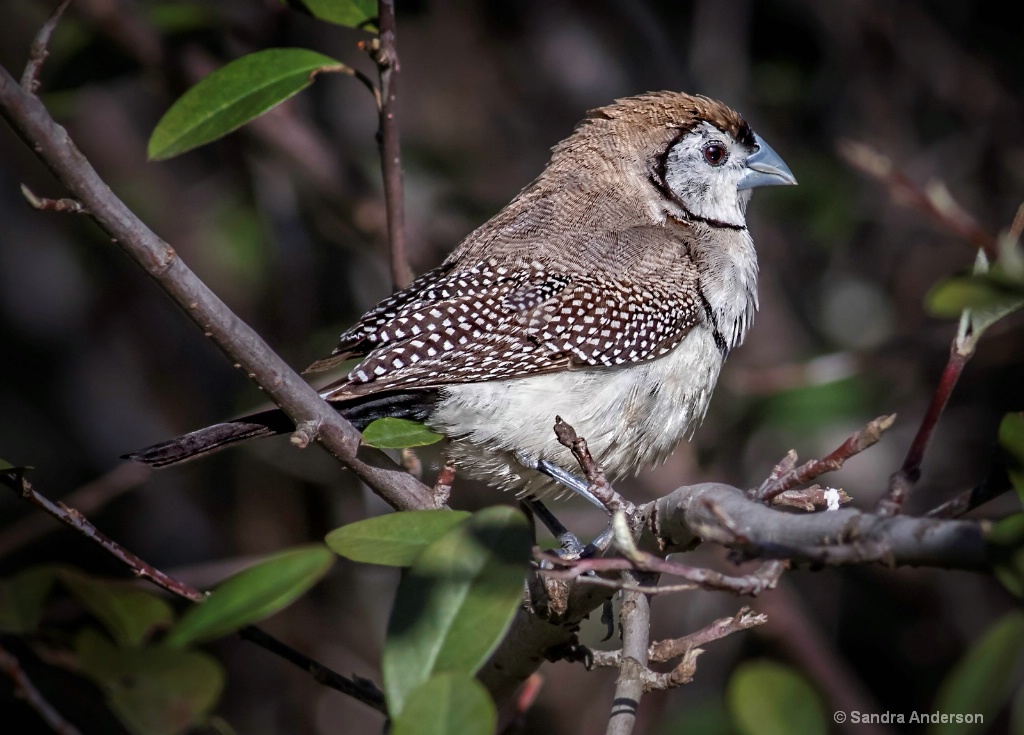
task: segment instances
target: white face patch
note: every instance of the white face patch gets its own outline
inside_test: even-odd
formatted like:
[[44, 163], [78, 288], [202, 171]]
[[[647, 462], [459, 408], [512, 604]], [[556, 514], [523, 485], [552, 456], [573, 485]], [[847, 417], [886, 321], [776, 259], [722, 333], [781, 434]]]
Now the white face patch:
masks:
[[737, 186], [746, 169], [746, 159], [753, 151], [710, 123], [702, 122], [673, 145], [666, 156], [664, 174], [665, 184], [689, 212], [699, 217], [739, 227], [745, 226], [745, 210], [751, 194], [750, 190], [738, 191]]

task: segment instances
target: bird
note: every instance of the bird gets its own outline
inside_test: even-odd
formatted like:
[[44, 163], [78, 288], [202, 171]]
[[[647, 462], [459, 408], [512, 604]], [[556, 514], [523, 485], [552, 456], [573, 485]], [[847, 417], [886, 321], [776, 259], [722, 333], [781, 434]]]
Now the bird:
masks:
[[[797, 183], [788, 166], [737, 112], [719, 100], [667, 90], [627, 97], [590, 111], [569, 136], [555, 146], [544, 171], [497, 214], [467, 236], [441, 264], [369, 310], [341, 336], [332, 354], [307, 368], [312, 373], [333, 369], [349, 360], [359, 360], [343, 377], [320, 389], [320, 395], [360, 429], [382, 416], [415, 419], [449, 439], [448, 456], [460, 473], [522, 495], [544, 496], [555, 486], [550, 477], [535, 470], [538, 460], [568, 470], [575, 462], [551, 430], [556, 416], [563, 417], [587, 443], [612, 482], [662, 461], [702, 422], [725, 358], [742, 342], [757, 310], [758, 260], [745, 215], [753, 188]], [[157, 468], [181, 463], [239, 443], [295, 429], [279, 408], [198, 430], [125, 456]]]

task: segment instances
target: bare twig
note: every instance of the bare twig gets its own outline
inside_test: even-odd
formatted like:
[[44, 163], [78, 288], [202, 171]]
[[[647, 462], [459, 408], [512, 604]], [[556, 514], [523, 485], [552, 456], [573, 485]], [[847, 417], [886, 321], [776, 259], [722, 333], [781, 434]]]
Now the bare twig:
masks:
[[347, 695], [386, 715], [387, 711], [384, 695], [374, 683], [361, 677], [348, 678], [338, 673], [287, 645], [255, 626], [247, 626], [239, 630], [239, 636], [277, 655], [310, 674], [316, 682]]
[[94, 542], [128, 566], [137, 577], [146, 579], [180, 597], [199, 603], [205, 599], [205, 594], [155, 568], [102, 533], [79, 511], [60, 503], [54, 503], [36, 491], [24, 476], [22, 470], [11, 470], [0, 473], [0, 482], [10, 487], [24, 499]]
[[48, 47], [50, 39], [60, 20], [71, 0], [61, 0], [34, 38], [30, 48], [29, 59], [24, 70], [21, 81], [22, 86], [29, 94], [35, 94], [39, 88], [39, 75], [43, 65], [49, 55]]
[[[67, 506], [75, 507], [82, 514], [92, 513], [122, 494], [136, 487], [149, 477], [152, 471], [149, 467], [136, 463], [124, 463], [101, 477], [66, 496], [64, 500]], [[31, 543], [58, 527], [46, 520], [43, 516], [33, 513], [5, 529], [0, 539], [0, 558]]]
[[584, 472], [589, 485], [590, 492], [602, 502], [611, 514], [621, 511], [629, 520], [635, 515], [635, 505], [615, 491], [600, 465], [595, 461], [590, 452], [585, 438], [577, 435], [573, 427], [556, 415], [554, 429], [558, 442], [570, 450]]
[[884, 515], [891, 515], [899, 513], [909, 494], [920, 478], [922, 461], [942, 415], [964, 368], [974, 350], [963, 350], [959, 339], [955, 338], [951, 347], [948, 361], [925, 414], [901, 467], [891, 476], [887, 493], [880, 499], [876, 507], [877, 512]]
[[848, 140], [839, 142], [838, 152], [851, 166], [874, 178], [887, 187], [893, 201], [910, 207], [919, 211], [956, 237], [969, 243], [974, 250], [981, 249], [991, 256], [996, 256], [996, 239], [980, 227], [970, 214], [956, 203], [944, 185], [938, 182], [933, 182], [923, 189], [905, 174], [897, 169], [889, 158], [866, 144]]
[[[744, 606], [733, 616], [718, 619], [701, 630], [676, 639], [660, 641], [651, 644], [648, 651], [649, 662], [667, 662], [684, 655], [691, 650], [728, 636], [734, 633], [765, 624], [768, 619], [766, 615], [754, 612], [748, 607]], [[614, 651], [593, 651], [592, 660], [592, 667], [617, 667], [621, 659], [621, 650]]]
[[[623, 596], [620, 612], [620, 628], [623, 640], [619, 670], [610, 717], [606, 731], [606, 735], [629, 735], [633, 731], [640, 700], [645, 690], [645, 675], [647, 671], [650, 624], [650, 600], [642, 592], [626, 591]], [[623, 582], [636, 586], [648, 586], [647, 576], [633, 571], [623, 572]]]
[[0, 112], [18, 134], [87, 209], [100, 226], [170, 295], [195, 323], [277, 403], [297, 425], [319, 425], [318, 439], [330, 452], [350, 467], [395, 508], [418, 509], [434, 507], [430, 490], [403, 471], [381, 452], [364, 452], [357, 458], [361, 434], [328, 404], [247, 325], [189, 269], [170, 246], [158, 237], [114, 194], [70, 140], [66, 131], [56, 124], [38, 98], [25, 92], [4, 68], [0, 67]]
[[[79, 735], [80, 731], [63, 717], [43, 696], [25, 672], [17, 658], [0, 645], [0, 670], [13, 682], [15, 695], [20, 698], [40, 716], [53, 731], [59, 735]], [[5, 715], [5, 719], [10, 720], [10, 715]]]
[[54, 199], [42, 198], [35, 195], [26, 185], [22, 184], [21, 189], [23, 195], [31, 206], [35, 209], [41, 211], [51, 211], [59, 213], [89, 214], [88, 210], [78, 201], [70, 198]]
[[798, 457], [792, 450], [776, 467], [760, 487], [750, 491], [750, 497], [761, 502], [771, 501], [775, 496], [805, 483], [823, 474], [840, 469], [848, 459], [874, 445], [880, 440], [882, 433], [892, 426], [896, 418], [894, 414], [874, 419], [863, 429], [852, 435], [830, 454], [823, 458], [809, 461], [799, 467], [793, 468]]
[[1012, 485], [1006, 475], [1005, 471], [999, 471], [983, 483], [961, 493], [924, 514], [928, 518], [940, 519], [957, 518], [1012, 489]]
[[[687, 584], [675, 586], [671, 591], [680, 591], [697, 588], [732, 592], [736, 594], [756, 596], [765, 590], [775, 587], [783, 566], [770, 561], [751, 574], [740, 576], [730, 576], [709, 569], [685, 565], [639, 550], [635, 559], [629, 559], [613, 557], [605, 558], [561, 559], [549, 554], [539, 554], [538, 557], [547, 560], [553, 565], [568, 570], [564, 572], [543, 570], [547, 575], [572, 579], [585, 583], [612, 586], [618, 589], [627, 589], [622, 581], [582, 575], [588, 572], [602, 572], [634, 570], [673, 576], [686, 580]], [[646, 594], [659, 594], [669, 590], [669, 588], [651, 587], [641, 590]]]
[[669, 661], [684, 654], [689, 650], [723, 638], [737, 632], [767, 623], [767, 616], [761, 613], [754, 613], [751, 608], [744, 606], [734, 616], [719, 619], [700, 630], [677, 639], [660, 641], [652, 645], [649, 654], [651, 661], [660, 662]]
[[399, 132], [397, 121], [397, 80], [400, 70], [400, 63], [395, 42], [395, 13], [394, 0], [378, 0], [378, 21], [379, 33], [378, 42], [370, 45], [371, 56], [379, 69], [381, 97], [378, 138], [380, 151], [389, 241], [391, 276], [396, 291], [404, 288], [412, 282], [413, 276], [407, 257], [404, 219], [404, 190]]

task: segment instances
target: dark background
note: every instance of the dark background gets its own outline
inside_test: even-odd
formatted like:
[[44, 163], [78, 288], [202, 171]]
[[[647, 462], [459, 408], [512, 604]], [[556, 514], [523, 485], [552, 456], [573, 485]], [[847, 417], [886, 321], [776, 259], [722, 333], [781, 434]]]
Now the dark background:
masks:
[[[400, 90], [408, 233], [415, 271], [428, 269], [532, 179], [587, 109], [646, 90], [675, 89], [717, 97], [737, 108], [790, 165], [801, 186], [756, 192], [749, 216], [761, 261], [761, 311], [746, 344], [729, 358], [704, 427], [664, 465], [619, 488], [635, 501], [646, 501], [683, 484], [712, 479], [753, 487], [791, 447], [807, 458], [825, 454], [872, 417], [896, 412], [900, 419], [882, 443], [827, 480], [870, 509], [900, 463], [945, 362], [955, 325], [927, 317], [922, 299], [937, 280], [970, 267], [971, 247], [847, 166], [836, 151], [843, 138], [869, 143], [922, 186], [940, 180], [991, 234], [1007, 227], [1024, 195], [1023, 44], [1000, 3], [777, 0], [461, 2], [398, 2]], [[240, 54], [271, 46], [307, 46], [374, 72], [355, 44], [368, 36], [284, 11], [274, 0], [179, 3], [76, 0], [56, 34], [43, 81], [46, 102], [110, 185], [231, 307], [297, 368], [328, 352], [345, 325], [389, 291], [374, 105], [366, 90], [346, 76], [326, 76], [284, 108], [277, 126], [250, 129], [164, 164], [145, 161], [146, 140], [163, 111], [201, 74]], [[260, 394], [87, 218], [32, 211], [18, 191], [23, 182], [40, 196], [63, 196], [61, 188], [7, 129], [0, 137], [0, 458], [32, 467], [36, 488], [57, 499], [116, 467], [125, 451], [261, 406]], [[717, 719], [729, 673], [742, 660], [763, 655], [799, 665], [849, 666], [878, 712], [928, 710], [942, 679], [968, 646], [1013, 602], [996, 581], [973, 574], [871, 567], [787, 574], [787, 590], [753, 603], [774, 615], [773, 625], [708, 646], [693, 685], [644, 698], [639, 732], [666, 732]], [[151, 476], [92, 514], [99, 527], [156, 565], [202, 587], [257, 555], [321, 538], [329, 529], [386, 508], [320, 450], [296, 451], [280, 439]], [[924, 511], [986, 477], [1000, 416], [1024, 406], [1022, 318], [1018, 315], [990, 330], [962, 378], [929, 453], [911, 508]], [[228, 640], [212, 647], [230, 669], [230, 685], [219, 712], [242, 734], [377, 732], [381, 718], [248, 644]], [[387, 570], [340, 563], [326, 583], [267, 624], [268, 630], [340, 671], [379, 679], [380, 647], [396, 577]], [[616, 673], [562, 663], [544, 668], [545, 684], [523, 732], [602, 732]], [[125, 573], [86, 541], [56, 527], [51, 534], [0, 556], [0, 575], [43, 561], [73, 561], [96, 573]], [[726, 594], [693, 593], [655, 600], [655, 637], [675, 637], [736, 611], [744, 602]], [[51, 3], [9, 0], [0, 29], [0, 62], [17, 74]], [[67, 715], [95, 716], [89, 696], [40, 669], [38, 676]], [[513, 498], [459, 482], [451, 505], [471, 509]], [[592, 509], [567, 501], [555, 511], [584, 536], [604, 522]], [[0, 538], [33, 512], [10, 493], [0, 496]], [[723, 554], [706, 549], [689, 561], [729, 569]], [[998, 518], [1018, 507], [1005, 497], [980, 512]], [[2, 682], [0, 709], [25, 715]], [[440, 453], [420, 452], [431, 482]], [[826, 642], [796, 653], [814, 632]], [[583, 634], [594, 643], [601, 630], [595, 621]]]

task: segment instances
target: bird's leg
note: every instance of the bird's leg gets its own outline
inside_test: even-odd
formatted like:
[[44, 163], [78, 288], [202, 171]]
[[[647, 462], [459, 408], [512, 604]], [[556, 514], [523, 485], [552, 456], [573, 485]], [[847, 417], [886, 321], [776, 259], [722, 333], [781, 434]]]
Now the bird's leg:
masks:
[[585, 552], [585, 547], [573, 533], [569, 531], [543, 503], [533, 495], [527, 495], [521, 499], [521, 503], [537, 518], [559, 542], [560, 550], [559, 557], [564, 558], [580, 558]]
[[580, 495], [596, 506], [608, 512], [608, 508], [591, 492], [587, 481], [567, 471], [547, 460], [537, 459], [523, 452], [516, 452], [515, 457], [518, 462], [525, 467], [539, 472], [553, 479], [563, 486]]

